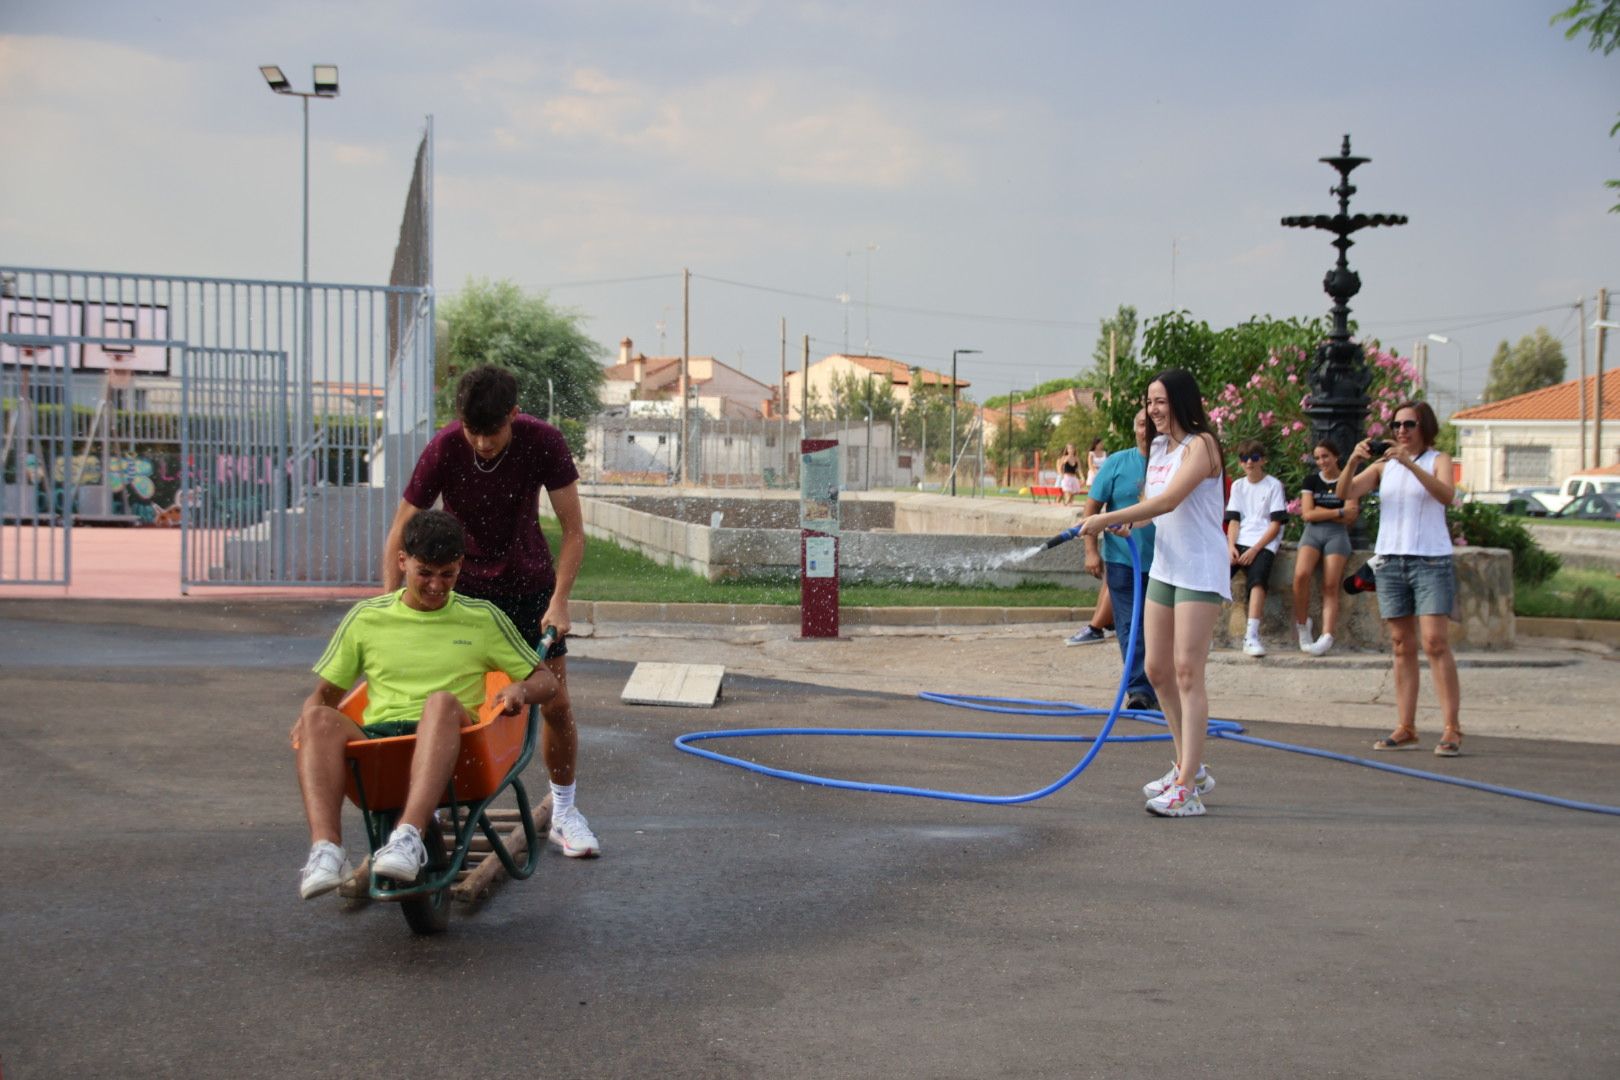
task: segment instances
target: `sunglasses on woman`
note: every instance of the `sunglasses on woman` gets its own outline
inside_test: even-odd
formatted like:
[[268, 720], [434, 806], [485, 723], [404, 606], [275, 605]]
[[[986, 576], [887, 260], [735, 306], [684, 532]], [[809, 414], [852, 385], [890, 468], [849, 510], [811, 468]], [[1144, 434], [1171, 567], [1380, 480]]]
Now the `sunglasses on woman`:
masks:
[[1392, 430], [1409, 430], [1418, 428], [1419, 422], [1415, 420], [1396, 420], [1391, 422], [1390, 426]]

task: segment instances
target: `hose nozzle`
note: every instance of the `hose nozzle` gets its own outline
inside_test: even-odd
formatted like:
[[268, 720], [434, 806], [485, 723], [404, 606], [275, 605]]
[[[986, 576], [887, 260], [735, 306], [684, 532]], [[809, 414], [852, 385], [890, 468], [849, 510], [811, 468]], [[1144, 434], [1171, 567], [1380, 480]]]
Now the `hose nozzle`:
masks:
[[1081, 526], [1078, 524], [1050, 538], [1044, 545], [1044, 549], [1049, 549], [1077, 538], [1080, 534]]

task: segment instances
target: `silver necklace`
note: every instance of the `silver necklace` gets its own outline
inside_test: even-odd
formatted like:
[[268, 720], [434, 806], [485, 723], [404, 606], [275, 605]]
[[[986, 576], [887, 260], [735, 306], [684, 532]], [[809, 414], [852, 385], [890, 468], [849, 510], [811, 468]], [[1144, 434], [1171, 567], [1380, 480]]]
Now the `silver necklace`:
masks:
[[487, 474], [492, 472], [499, 467], [510, 449], [510, 442], [497, 457], [493, 463], [486, 467], [482, 463], [476, 452], [474, 454], [473, 463], [480, 472]]

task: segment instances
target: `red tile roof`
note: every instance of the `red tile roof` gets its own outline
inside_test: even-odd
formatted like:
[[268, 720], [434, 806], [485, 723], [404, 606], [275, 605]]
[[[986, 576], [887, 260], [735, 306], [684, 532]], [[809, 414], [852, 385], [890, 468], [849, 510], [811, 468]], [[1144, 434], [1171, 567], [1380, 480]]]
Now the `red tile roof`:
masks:
[[[858, 366], [888, 378], [893, 385], [910, 385], [912, 381], [912, 367], [901, 362], [881, 356], [867, 355], [834, 354]], [[917, 380], [920, 386], [931, 384], [949, 386], [950, 376], [926, 369], [917, 368]], [[970, 383], [958, 377], [957, 384], [959, 388], [969, 387]]]
[[[1469, 420], [1578, 421], [1580, 417], [1580, 402], [1577, 392], [1582, 380], [1571, 380], [1566, 382], [1509, 398], [1458, 411], [1451, 418], [1453, 422]], [[1604, 418], [1620, 418], [1620, 371], [1612, 373], [1605, 372], [1603, 414]], [[1596, 375], [1584, 380], [1588, 420], [1596, 416]]]

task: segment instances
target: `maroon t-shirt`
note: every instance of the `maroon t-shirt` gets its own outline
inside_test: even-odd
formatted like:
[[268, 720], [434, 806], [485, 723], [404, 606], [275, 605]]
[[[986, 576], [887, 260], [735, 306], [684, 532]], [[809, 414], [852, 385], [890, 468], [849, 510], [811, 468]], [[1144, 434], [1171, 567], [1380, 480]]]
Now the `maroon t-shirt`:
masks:
[[562, 433], [551, 425], [522, 413], [513, 420], [511, 442], [493, 464], [479, 460], [456, 420], [435, 434], [421, 454], [402, 497], [417, 508], [426, 510], [442, 495], [444, 507], [465, 527], [469, 543], [457, 589], [473, 593], [529, 594], [554, 589], [555, 577], [551, 555], [537, 522], [539, 489], [557, 490], [577, 481], [578, 472]]

